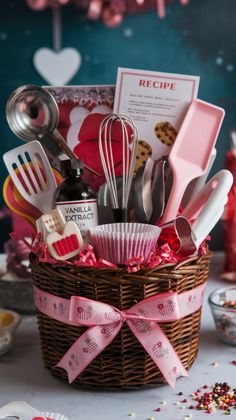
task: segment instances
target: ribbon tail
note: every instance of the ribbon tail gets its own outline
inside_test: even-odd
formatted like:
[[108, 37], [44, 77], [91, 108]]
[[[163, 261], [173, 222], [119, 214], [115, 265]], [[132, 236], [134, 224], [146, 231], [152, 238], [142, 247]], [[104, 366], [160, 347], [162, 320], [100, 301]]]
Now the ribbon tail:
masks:
[[146, 327], [142, 328], [140, 321], [132, 320], [128, 319], [126, 322], [133, 333], [152, 359], [159, 369], [163, 375], [168, 384], [174, 389], [176, 383], [176, 379], [181, 376], [188, 376], [187, 372], [170, 342], [162, 330], [156, 322], [152, 321], [145, 320]]
[[123, 324], [122, 320], [103, 326], [97, 326], [91, 327], [84, 332], [74, 343], [66, 353], [55, 367], [59, 367], [66, 370], [68, 376], [68, 380], [71, 384], [89, 364], [106, 348], [115, 337], [117, 335]]

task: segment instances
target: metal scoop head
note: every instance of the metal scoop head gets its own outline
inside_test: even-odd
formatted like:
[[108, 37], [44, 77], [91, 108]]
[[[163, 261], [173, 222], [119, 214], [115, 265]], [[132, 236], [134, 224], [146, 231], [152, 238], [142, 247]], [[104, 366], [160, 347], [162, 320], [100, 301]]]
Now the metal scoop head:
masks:
[[[6, 107], [6, 116], [9, 126], [14, 133], [20, 138], [27, 141], [31, 141], [37, 139], [42, 145], [46, 151], [55, 167], [60, 170], [60, 161], [68, 157], [73, 159], [77, 157], [67, 144], [57, 129], [59, 121], [59, 111], [57, 103], [54, 97], [47, 91], [41, 87], [33, 85], [24, 85], [13, 92], [9, 98]], [[86, 165], [84, 165], [90, 172], [98, 176], [100, 175], [91, 168]]]
[[6, 107], [6, 118], [11, 129], [17, 136], [26, 141], [30, 141], [36, 138], [40, 138], [47, 134], [54, 131], [58, 124], [59, 118], [59, 112], [57, 103], [54, 97], [44, 89], [40, 87], [32, 85], [25, 85], [15, 90], [9, 98]]

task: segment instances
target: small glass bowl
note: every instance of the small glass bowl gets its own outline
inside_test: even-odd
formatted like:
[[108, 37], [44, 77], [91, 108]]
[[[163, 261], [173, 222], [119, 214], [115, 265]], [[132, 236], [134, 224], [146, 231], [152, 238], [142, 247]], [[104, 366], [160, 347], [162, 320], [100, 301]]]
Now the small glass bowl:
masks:
[[11, 333], [8, 331], [1, 329], [0, 330], [0, 356], [4, 355], [6, 353], [11, 349], [12, 345], [12, 341], [13, 337]]
[[20, 315], [14, 311], [7, 310], [3, 309], [0, 308], [0, 313], [9, 314], [13, 317], [10, 323], [6, 325], [0, 325], [0, 356], [4, 355], [6, 353], [10, 350], [11, 350], [14, 338], [14, 334], [20, 323], [21, 319]]
[[232, 346], [236, 346], [236, 309], [224, 306], [229, 302], [236, 302], [236, 286], [232, 287], [227, 287], [218, 289], [212, 292], [209, 297], [208, 300], [216, 326], [217, 332], [221, 341]]

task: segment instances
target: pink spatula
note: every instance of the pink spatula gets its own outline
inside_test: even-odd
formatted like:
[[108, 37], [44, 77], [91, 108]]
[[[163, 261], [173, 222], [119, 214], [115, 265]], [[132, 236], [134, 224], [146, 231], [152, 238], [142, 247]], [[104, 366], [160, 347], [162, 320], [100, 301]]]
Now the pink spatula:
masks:
[[187, 186], [191, 180], [203, 175], [206, 172], [213, 148], [217, 139], [218, 135], [225, 113], [223, 109], [206, 102], [197, 99], [192, 101], [174, 144], [169, 155], [169, 164], [173, 173], [173, 182], [171, 191], [165, 211], [160, 224], [166, 223], [176, 218], [177, 213], [184, 193]]

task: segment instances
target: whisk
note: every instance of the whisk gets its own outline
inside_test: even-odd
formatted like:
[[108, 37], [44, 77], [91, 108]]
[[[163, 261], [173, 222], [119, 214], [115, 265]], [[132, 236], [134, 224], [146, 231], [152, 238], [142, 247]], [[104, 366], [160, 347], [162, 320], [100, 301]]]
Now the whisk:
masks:
[[[123, 114], [118, 114], [114, 113], [105, 117], [100, 126], [99, 133], [99, 150], [104, 173], [106, 180], [110, 196], [112, 209], [115, 222], [128, 222], [128, 203], [132, 182], [137, 151], [138, 141], [138, 130], [133, 120], [130, 116]], [[117, 123], [120, 124], [121, 130], [122, 158], [122, 198], [121, 203], [118, 202], [117, 178], [115, 173], [114, 152], [114, 143], [112, 143], [112, 130]], [[128, 132], [128, 126], [131, 130], [131, 138]]]

